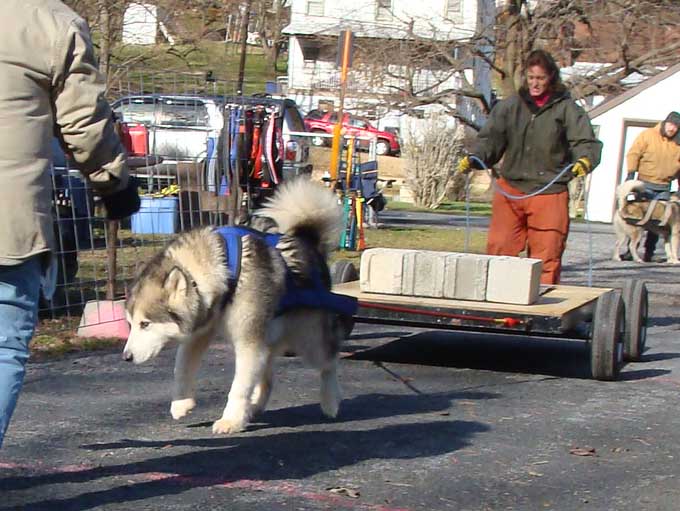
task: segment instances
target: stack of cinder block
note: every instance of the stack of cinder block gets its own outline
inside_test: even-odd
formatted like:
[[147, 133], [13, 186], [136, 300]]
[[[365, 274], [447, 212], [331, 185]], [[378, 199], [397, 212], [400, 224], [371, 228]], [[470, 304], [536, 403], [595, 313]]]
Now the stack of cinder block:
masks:
[[363, 292], [413, 296], [519, 304], [532, 304], [538, 299], [540, 288], [541, 261], [536, 259], [502, 256], [417, 250], [376, 248], [364, 251], [361, 258], [360, 279], [360, 288]]

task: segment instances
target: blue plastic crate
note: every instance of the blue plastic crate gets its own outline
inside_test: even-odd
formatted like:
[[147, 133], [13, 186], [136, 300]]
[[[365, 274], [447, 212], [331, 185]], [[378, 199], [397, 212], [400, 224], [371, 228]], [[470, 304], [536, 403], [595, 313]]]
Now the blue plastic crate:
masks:
[[178, 219], [178, 198], [174, 197], [142, 197], [140, 210], [132, 216], [131, 223], [132, 232], [136, 234], [171, 234], [176, 232]]

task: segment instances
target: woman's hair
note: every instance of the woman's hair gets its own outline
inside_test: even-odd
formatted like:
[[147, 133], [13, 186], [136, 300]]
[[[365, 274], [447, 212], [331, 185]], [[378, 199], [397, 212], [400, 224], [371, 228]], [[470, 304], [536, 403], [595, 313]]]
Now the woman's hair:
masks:
[[523, 85], [526, 89], [528, 87], [526, 74], [529, 68], [535, 66], [539, 66], [543, 68], [550, 77], [548, 88], [549, 91], [553, 92], [557, 89], [562, 87], [562, 83], [558, 66], [552, 56], [547, 52], [540, 49], [532, 51], [528, 56], [525, 62], [524, 71], [524, 78]]

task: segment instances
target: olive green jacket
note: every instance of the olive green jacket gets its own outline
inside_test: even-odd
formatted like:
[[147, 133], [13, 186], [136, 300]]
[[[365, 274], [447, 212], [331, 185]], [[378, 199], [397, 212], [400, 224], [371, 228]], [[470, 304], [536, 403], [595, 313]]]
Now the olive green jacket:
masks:
[[[585, 111], [573, 101], [566, 90], [562, 89], [554, 93], [543, 107], [538, 108], [525, 90], [498, 103], [492, 110], [489, 118], [479, 133], [474, 153], [490, 167], [503, 159], [499, 172], [512, 186], [526, 193], [533, 192], [549, 182], [566, 166], [583, 157], [588, 157], [593, 169], [599, 164], [602, 145], [595, 137], [590, 121]], [[567, 189], [567, 184], [573, 177], [572, 172], [566, 172], [558, 181], [542, 193], [558, 193]]]
[[120, 190], [126, 185], [128, 177], [123, 148], [115, 132], [110, 108], [104, 97], [104, 84], [98, 70], [88, 29], [84, 21], [58, 0], [2, 0], [2, 17], [5, 27], [0, 33], [0, 265], [16, 265], [34, 255], [48, 252], [54, 248], [51, 206], [52, 201], [50, 167], [52, 138], [57, 136], [74, 163], [98, 193], [105, 195]]

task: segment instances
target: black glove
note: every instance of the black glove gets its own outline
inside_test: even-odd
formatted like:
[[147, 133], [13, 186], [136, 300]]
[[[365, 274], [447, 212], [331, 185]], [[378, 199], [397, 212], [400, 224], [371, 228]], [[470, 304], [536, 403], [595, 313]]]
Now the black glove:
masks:
[[104, 205], [106, 213], [107, 220], [119, 220], [128, 217], [140, 210], [140, 198], [138, 194], [138, 185], [136, 179], [130, 175], [126, 188], [122, 190], [106, 196], [102, 196], [102, 201]]
[[630, 172], [629, 170], [626, 176], [626, 181], [630, 181], [635, 179], [636, 170], [631, 170]]

